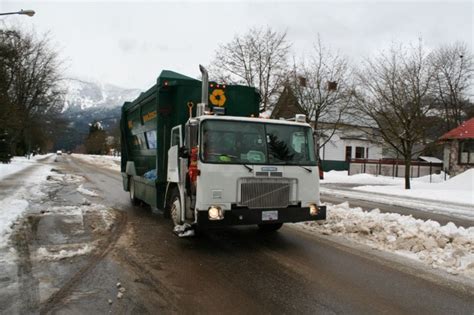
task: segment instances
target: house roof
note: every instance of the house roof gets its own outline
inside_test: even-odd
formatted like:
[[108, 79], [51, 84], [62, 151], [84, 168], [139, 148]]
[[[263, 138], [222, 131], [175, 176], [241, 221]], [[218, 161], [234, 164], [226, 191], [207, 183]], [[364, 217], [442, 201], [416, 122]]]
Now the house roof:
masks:
[[463, 122], [460, 126], [449, 131], [439, 138], [439, 140], [460, 139], [474, 139], [474, 118], [472, 118], [468, 120]]
[[305, 113], [303, 109], [300, 105], [293, 91], [288, 84], [285, 84], [284, 89], [281, 94], [270, 116], [270, 118], [276, 119], [280, 118], [284, 118], [286, 119], [290, 118], [295, 117], [296, 114], [303, 114]]

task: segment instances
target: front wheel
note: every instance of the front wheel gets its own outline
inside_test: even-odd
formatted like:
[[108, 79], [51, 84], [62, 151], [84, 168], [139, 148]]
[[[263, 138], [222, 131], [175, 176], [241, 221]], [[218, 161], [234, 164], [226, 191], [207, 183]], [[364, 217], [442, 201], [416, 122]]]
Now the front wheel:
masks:
[[264, 232], [273, 232], [279, 230], [283, 225], [283, 223], [273, 223], [269, 224], [258, 224], [259, 229]]
[[170, 216], [172, 220], [174, 226], [183, 224], [182, 223], [181, 218], [181, 203], [179, 193], [177, 190], [174, 190], [171, 196], [170, 200], [171, 200], [169, 213], [170, 211]]

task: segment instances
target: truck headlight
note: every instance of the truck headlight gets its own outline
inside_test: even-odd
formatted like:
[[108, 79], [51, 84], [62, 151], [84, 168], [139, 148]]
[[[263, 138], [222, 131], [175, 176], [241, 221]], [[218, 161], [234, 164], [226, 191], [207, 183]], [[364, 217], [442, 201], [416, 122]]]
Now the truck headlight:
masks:
[[319, 211], [318, 206], [315, 204], [310, 204], [309, 209], [310, 207], [310, 214], [311, 216], [315, 216], [318, 215]]
[[211, 206], [208, 210], [208, 216], [209, 220], [222, 220], [224, 217], [222, 209], [218, 206]]

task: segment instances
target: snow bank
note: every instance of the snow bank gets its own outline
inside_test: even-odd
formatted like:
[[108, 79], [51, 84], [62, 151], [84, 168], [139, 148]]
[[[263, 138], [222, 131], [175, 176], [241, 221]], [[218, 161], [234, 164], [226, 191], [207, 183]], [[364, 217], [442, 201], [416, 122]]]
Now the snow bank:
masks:
[[6, 184], [5, 189], [19, 187], [14, 192], [5, 194], [0, 193], [0, 247], [6, 246], [14, 224], [17, 220], [27, 209], [29, 205], [28, 201], [45, 195], [40, 191], [41, 183], [45, 182], [47, 177], [50, 173], [51, 167], [37, 162], [37, 160], [46, 156], [36, 156], [29, 160], [22, 158], [15, 158], [11, 164], [0, 164], [4, 172], [2, 175], [6, 174], [13, 175], [29, 166], [37, 164], [33, 171], [22, 177], [13, 179]]
[[409, 190], [404, 189], [404, 183], [400, 183], [396, 185], [386, 186], [364, 186], [352, 188], [356, 190], [380, 193], [407, 197], [450, 202], [474, 205], [474, 168], [467, 171], [444, 182], [438, 182], [432, 183], [426, 182], [426, 178], [421, 178], [418, 180], [413, 180], [411, 184], [412, 188]]
[[377, 209], [367, 212], [359, 208], [349, 208], [348, 202], [338, 205], [328, 205], [327, 221], [298, 223], [297, 226], [316, 234], [333, 235], [339, 235], [380, 250], [392, 252], [401, 255], [420, 261], [434, 268], [441, 268], [453, 274], [461, 274], [474, 279], [474, 227], [467, 228], [457, 227], [451, 222], [444, 226], [435, 221], [425, 221], [394, 213], [382, 213]]
[[[399, 185], [404, 184], [404, 178], [384, 176], [379, 175], [377, 176], [370, 174], [362, 173], [348, 176], [348, 171], [336, 171], [332, 170], [324, 173], [324, 179], [320, 181], [321, 184], [330, 183], [360, 184], [363, 185]], [[445, 175], [443, 171], [439, 174], [432, 174], [431, 179], [431, 183], [435, 183], [444, 182]], [[430, 175], [412, 179], [412, 182], [421, 182], [430, 183]]]
[[365, 173], [348, 176], [348, 171], [336, 171], [332, 170], [324, 173], [324, 179], [319, 181], [321, 184], [330, 183], [335, 183], [358, 184], [383, 184], [394, 185], [403, 180], [400, 178], [395, 178], [383, 176], [376, 176], [369, 174], [365, 174]]
[[24, 169], [32, 165], [37, 163], [37, 160], [40, 159], [46, 158], [52, 155], [53, 154], [49, 154], [47, 155], [41, 155], [31, 156], [29, 160], [25, 157], [13, 157], [13, 158], [10, 164], [6, 164], [0, 163], [0, 180], [13, 174], [23, 170]]
[[444, 182], [430, 186], [434, 189], [438, 189], [461, 190], [466, 190], [470, 191], [474, 193], [474, 169], [470, 169]]
[[120, 156], [96, 155], [76, 154], [72, 154], [73, 157], [78, 158], [88, 163], [107, 168], [116, 171], [120, 171], [120, 164], [121, 158]]
[[23, 213], [27, 208], [29, 204], [26, 200], [24, 200], [13, 198], [6, 198], [1, 201], [0, 206], [0, 247], [6, 246], [9, 237], [12, 232], [12, 228], [15, 222]]

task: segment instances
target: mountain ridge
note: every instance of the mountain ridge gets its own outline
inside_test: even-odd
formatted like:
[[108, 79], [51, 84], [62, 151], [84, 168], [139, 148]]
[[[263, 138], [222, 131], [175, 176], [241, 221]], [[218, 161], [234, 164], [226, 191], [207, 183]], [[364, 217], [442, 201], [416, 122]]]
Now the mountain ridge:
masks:
[[89, 132], [89, 124], [100, 121], [108, 135], [119, 136], [118, 128], [121, 112], [121, 107], [125, 101], [133, 101], [142, 91], [138, 89], [130, 88], [124, 88], [111, 84], [77, 78], [68, 78], [64, 80], [62, 88], [64, 89], [65, 93], [64, 103], [61, 111], [61, 115], [64, 122], [63, 128], [57, 136], [55, 145], [55, 149], [74, 150], [84, 144]]
[[62, 112], [66, 111], [73, 108], [77, 110], [85, 110], [91, 108], [112, 108], [122, 106], [125, 101], [130, 101], [136, 98], [142, 91], [134, 88], [125, 88], [115, 85], [107, 83], [89, 81], [84, 79], [71, 77], [64, 80], [63, 87], [65, 91], [65, 97]]

